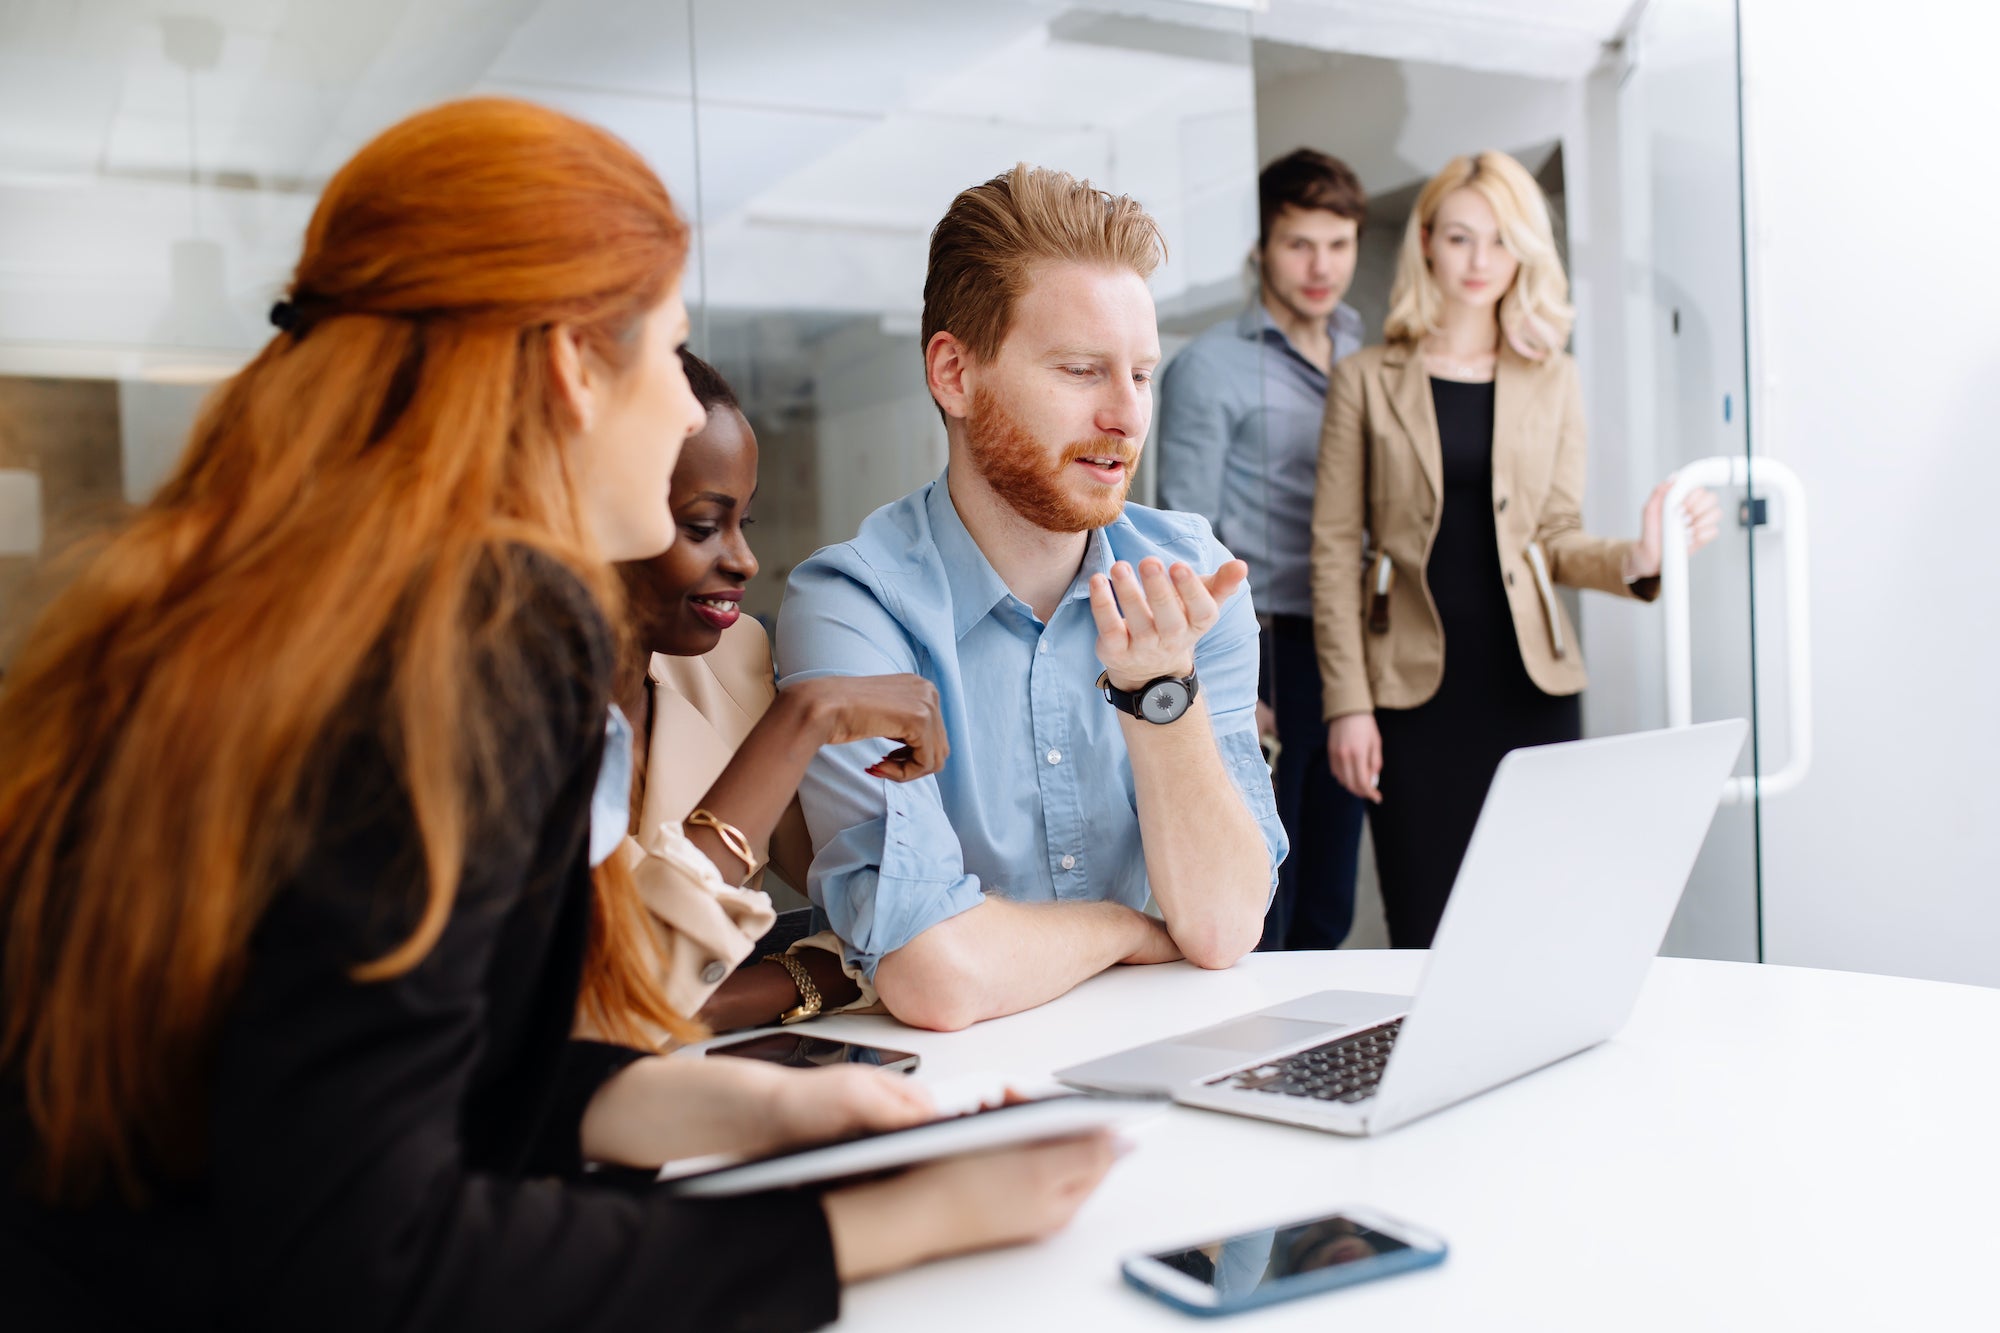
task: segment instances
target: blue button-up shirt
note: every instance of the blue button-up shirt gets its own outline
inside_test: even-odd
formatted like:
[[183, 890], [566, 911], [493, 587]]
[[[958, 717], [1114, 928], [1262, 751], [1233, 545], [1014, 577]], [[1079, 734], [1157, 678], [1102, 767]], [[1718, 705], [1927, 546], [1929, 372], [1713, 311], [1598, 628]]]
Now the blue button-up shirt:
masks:
[[[799, 792], [816, 851], [807, 889], [866, 973], [929, 927], [975, 906], [989, 893], [1024, 902], [1114, 901], [1142, 910], [1149, 898], [1130, 758], [1114, 711], [1097, 688], [1096, 629], [1088, 598], [1089, 576], [1152, 555], [1210, 573], [1230, 558], [1201, 518], [1130, 505], [1113, 525], [1092, 531], [1075, 580], [1046, 624], [1010, 592], [963, 525], [942, 478], [869, 516], [854, 540], [819, 551], [793, 572], [778, 623], [775, 652], [782, 685], [822, 675], [921, 674], [936, 686], [952, 751], [939, 774], [900, 784], [865, 774], [890, 747], [879, 739], [826, 748], [813, 762]], [[1240, 589], [1196, 648], [1196, 667], [1224, 765], [1265, 836], [1274, 877], [1287, 847], [1254, 728], [1258, 632], [1248, 596]]]
[[[1319, 442], [1330, 378], [1292, 346], [1261, 301], [1254, 301], [1239, 317], [1206, 329], [1168, 363], [1159, 377], [1158, 500], [1163, 507], [1203, 515], [1226, 546], [1248, 564], [1259, 612], [1311, 616], [1310, 531]], [[1361, 348], [1364, 325], [1356, 312], [1342, 303], [1329, 320], [1335, 363]]]

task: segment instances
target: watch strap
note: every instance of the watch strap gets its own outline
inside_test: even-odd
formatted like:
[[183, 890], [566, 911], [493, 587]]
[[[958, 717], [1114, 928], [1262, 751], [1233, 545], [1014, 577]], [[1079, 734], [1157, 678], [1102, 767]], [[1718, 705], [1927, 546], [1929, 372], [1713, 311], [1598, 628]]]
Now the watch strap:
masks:
[[787, 1025], [816, 1017], [822, 1010], [824, 999], [801, 960], [788, 953], [773, 953], [764, 956], [763, 961], [776, 962], [790, 975], [798, 989], [801, 1004], [780, 1014], [777, 1021], [782, 1025]]
[[1179, 683], [1187, 689], [1190, 707], [1199, 694], [1198, 674], [1192, 670], [1187, 676], [1165, 675], [1148, 680], [1135, 691], [1127, 692], [1110, 683], [1108, 668], [1097, 679], [1096, 684], [1110, 705], [1141, 720], [1146, 720], [1142, 705], [1144, 695], [1160, 683]]

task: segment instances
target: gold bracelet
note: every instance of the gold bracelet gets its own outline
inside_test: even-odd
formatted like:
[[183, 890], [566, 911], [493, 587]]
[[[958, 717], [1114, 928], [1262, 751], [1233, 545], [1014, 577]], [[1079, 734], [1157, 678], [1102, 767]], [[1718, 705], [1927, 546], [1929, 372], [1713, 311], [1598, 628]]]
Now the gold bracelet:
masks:
[[745, 881], [758, 870], [759, 864], [745, 835], [736, 827], [722, 820], [706, 809], [698, 807], [683, 819], [683, 825], [710, 828], [728, 850], [745, 864]]
[[780, 1014], [778, 1020], [782, 1026], [816, 1017], [822, 1009], [823, 998], [804, 965], [790, 953], [773, 953], [764, 956], [764, 961], [776, 962], [788, 972], [798, 989], [801, 1004]]

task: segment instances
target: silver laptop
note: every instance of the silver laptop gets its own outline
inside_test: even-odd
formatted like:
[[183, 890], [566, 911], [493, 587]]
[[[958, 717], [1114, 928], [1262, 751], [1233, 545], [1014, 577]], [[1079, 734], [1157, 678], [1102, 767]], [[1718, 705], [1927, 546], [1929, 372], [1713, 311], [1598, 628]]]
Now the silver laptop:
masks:
[[1057, 1071], [1057, 1079], [1090, 1090], [1167, 1093], [1184, 1104], [1353, 1135], [1380, 1134], [1605, 1041], [1627, 1019], [1667, 928], [1748, 728], [1740, 718], [1697, 726], [1523, 749], [1507, 754], [1495, 774], [1414, 997], [1340, 991], [1319, 992], [1207, 1028]]

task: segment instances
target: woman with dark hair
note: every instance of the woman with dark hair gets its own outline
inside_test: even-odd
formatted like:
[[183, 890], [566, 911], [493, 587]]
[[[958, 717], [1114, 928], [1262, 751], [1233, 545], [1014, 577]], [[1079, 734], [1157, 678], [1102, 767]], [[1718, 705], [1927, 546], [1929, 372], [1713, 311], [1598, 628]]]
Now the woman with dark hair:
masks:
[[[681, 443], [704, 419], [675, 354], [688, 329], [679, 284], [689, 234], [662, 185], [630, 147], [545, 107], [487, 98], [441, 106], [391, 127], [336, 173], [314, 213], [276, 336], [207, 407], [176, 474], [34, 623], [0, 699], [0, 1077], [0, 1255], [9, 1320], [33, 1328], [806, 1328], [836, 1316], [839, 1282], [1060, 1227], [1110, 1163], [1104, 1138], [954, 1160], [858, 1187], [697, 1203], [595, 1183], [585, 1161], [640, 1167], [707, 1151], [752, 1152], [928, 1114], [904, 1082], [869, 1070], [792, 1072], [745, 1061], [668, 1060], [568, 1036], [580, 1006], [614, 1034], [643, 1022], [689, 1034], [647, 968], [635, 886], [606, 856], [623, 833], [625, 795], [610, 696], [622, 599], [610, 561], [650, 557], [674, 540], [665, 497]], [[935, 769], [943, 737], [920, 728], [907, 770]]]
[[[706, 411], [706, 425], [683, 445], [668, 504], [678, 529], [675, 544], [653, 559], [620, 565], [636, 640], [620, 674], [618, 702], [637, 732], [633, 833], [622, 849], [656, 925], [652, 938], [664, 987], [679, 1012], [695, 1012], [712, 1031], [800, 1020], [876, 1002], [863, 971], [844, 965], [839, 939], [827, 930], [738, 968], [774, 918], [760, 885], [767, 865], [803, 893], [813, 849], [795, 793], [813, 755], [835, 735], [904, 735], [939, 726], [936, 689], [919, 676], [824, 677], [776, 693], [768, 636], [739, 606], [760, 565], [747, 537], [758, 486], [759, 443], [731, 388], [712, 366], [684, 349], [681, 356], [691, 389]], [[745, 835], [741, 849], [726, 843], [710, 820], [720, 821]], [[883, 776], [905, 766], [885, 756]]]

